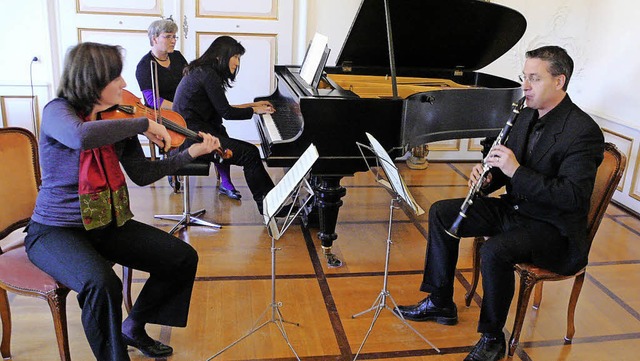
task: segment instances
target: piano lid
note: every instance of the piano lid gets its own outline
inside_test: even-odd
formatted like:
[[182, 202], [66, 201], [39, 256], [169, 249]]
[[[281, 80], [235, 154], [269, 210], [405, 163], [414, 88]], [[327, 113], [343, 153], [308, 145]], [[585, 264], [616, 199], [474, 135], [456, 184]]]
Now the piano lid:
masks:
[[[512, 48], [525, 32], [526, 21], [523, 15], [512, 9], [500, 5], [478, 0], [388, 0], [390, 12], [396, 68], [448, 69], [477, 70], [491, 63]], [[336, 62], [339, 67], [346, 61], [355, 67], [389, 67], [389, 55], [385, 19], [384, 0], [363, 0]]]

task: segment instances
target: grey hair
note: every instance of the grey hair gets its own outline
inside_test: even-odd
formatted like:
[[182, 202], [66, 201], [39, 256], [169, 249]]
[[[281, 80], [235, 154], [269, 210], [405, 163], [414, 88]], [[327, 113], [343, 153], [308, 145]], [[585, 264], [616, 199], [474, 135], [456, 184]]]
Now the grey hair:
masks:
[[163, 33], [177, 33], [178, 27], [173, 20], [165, 19], [161, 19], [155, 21], [151, 23], [148, 29], [148, 35], [151, 47], [153, 44], [153, 38], [158, 36]]

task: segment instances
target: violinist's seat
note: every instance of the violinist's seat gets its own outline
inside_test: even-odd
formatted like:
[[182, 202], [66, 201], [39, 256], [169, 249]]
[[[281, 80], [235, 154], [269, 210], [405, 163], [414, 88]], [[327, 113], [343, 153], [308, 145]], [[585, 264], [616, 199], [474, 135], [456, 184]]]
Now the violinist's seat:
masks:
[[[66, 311], [66, 298], [71, 290], [35, 266], [29, 259], [24, 246], [24, 235], [18, 230], [28, 224], [33, 211], [41, 182], [36, 137], [26, 129], [12, 127], [0, 128], [0, 162], [9, 171], [0, 173], [0, 214], [0, 241], [4, 241], [0, 250], [0, 319], [2, 326], [2, 336], [0, 344], [0, 354], [4, 360], [11, 359], [10, 345], [12, 324], [9, 299], [7, 292], [25, 296], [38, 298], [47, 301], [52, 317], [61, 361], [71, 361], [68, 335]], [[131, 270], [127, 267], [123, 267], [123, 283], [124, 301], [127, 312], [131, 309]], [[24, 359], [30, 358], [24, 355]]]
[[210, 222], [197, 218], [207, 211], [203, 209], [194, 212], [191, 211], [190, 186], [189, 180], [190, 176], [209, 176], [210, 162], [205, 162], [196, 160], [191, 163], [184, 166], [171, 175], [175, 177], [182, 176], [183, 178], [183, 182], [182, 186], [183, 190], [183, 213], [178, 215], [155, 215], [154, 217], [159, 219], [172, 220], [179, 222], [168, 232], [172, 234], [184, 227], [191, 225], [197, 225], [215, 228], [217, 229], [221, 228], [221, 225]]

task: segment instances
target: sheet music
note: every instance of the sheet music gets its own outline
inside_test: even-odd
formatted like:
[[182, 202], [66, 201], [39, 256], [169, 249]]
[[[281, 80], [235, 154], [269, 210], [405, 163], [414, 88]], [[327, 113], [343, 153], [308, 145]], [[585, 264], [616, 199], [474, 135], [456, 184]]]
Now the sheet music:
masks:
[[396, 192], [401, 199], [418, 215], [424, 214], [424, 210], [417, 204], [406, 185], [393, 161], [379, 142], [370, 133], [365, 133], [371, 145], [373, 152], [381, 161], [381, 165], [387, 178], [386, 180], [382, 179], [378, 179], [379, 182], [386, 186], [390, 186], [392, 190]]
[[321, 66], [323, 55], [328, 42], [328, 37], [322, 34], [316, 33], [313, 38], [300, 70], [300, 77], [308, 83], [306, 84], [312, 85], [313, 80], [318, 70], [318, 67]]
[[311, 144], [298, 160], [275, 186], [266, 196], [263, 201], [263, 213], [265, 224], [268, 224], [270, 219], [274, 216], [311, 169], [311, 168], [319, 156], [315, 145]]

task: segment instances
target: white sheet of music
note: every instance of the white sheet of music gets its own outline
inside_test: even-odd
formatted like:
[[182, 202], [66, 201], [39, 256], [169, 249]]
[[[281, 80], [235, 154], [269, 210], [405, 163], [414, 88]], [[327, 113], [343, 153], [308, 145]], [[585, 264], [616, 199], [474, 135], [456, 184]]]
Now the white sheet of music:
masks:
[[266, 196], [263, 201], [263, 213], [265, 224], [268, 224], [270, 219], [277, 213], [280, 208], [287, 200], [292, 193], [308, 173], [313, 165], [319, 157], [319, 155], [315, 145], [311, 144], [291, 168]]
[[396, 192], [401, 199], [418, 215], [424, 214], [424, 210], [417, 204], [403, 180], [398, 170], [393, 161], [385, 150], [375, 137], [368, 133], [365, 133], [371, 145], [373, 151], [380, 160], [381, 165], [388, 180], [381, 179], [377, 180], [388, 187], [390, 185], [392, 190]]
[[311, 85], [313, 81], [315, 75], [322, 60], [323, 55], [325, 48], [328, 43], [328, 37], [322, 34], [316, 33], [313, 38], [303, 63], [301, 67], [300, 74], [301, 78], [307, 82], [307, 84]]

